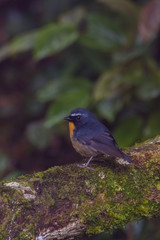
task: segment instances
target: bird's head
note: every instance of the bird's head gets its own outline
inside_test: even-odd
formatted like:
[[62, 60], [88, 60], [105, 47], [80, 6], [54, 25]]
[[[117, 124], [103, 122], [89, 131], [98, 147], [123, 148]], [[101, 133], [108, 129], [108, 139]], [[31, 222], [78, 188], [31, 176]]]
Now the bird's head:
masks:
[[74, 127], [79, 127], [84, 125], [89, 122], [93, 119], [94, 119], [94, 117], [88, 110], [81, 108], [76, 108], [78, 109], [73, 109], [75, 110], [71, 111], [70, 115], [64, 118], [64, 120], [68, 120], [67, 121], [72, 123], [76, 126]]

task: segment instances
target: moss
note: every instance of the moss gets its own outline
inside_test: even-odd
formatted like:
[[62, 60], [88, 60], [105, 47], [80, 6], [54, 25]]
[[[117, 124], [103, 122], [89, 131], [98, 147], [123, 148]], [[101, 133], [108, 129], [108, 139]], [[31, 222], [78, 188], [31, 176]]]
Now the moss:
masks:
[[[118, 227], [122, 227], [130, 221], [142, 218], [141, 216], [150, 217], [160, 212], [160, 200], [158, 196], [160, 188], [159, 171], [160, 170], [159, 157], [157, 157], [158, 148], [156, 147], [154, 155], [150, 157], [150, 146], [144, 148], [145, 152], [139, 152], [144, 149], [140, 147], [133, 157], [138, 158], [138, 167], [130, 166], [124, 167], [113, 161], [107, 161], [105, 167], [98, 164], [94, 171], [87, 169], [79, 169], [75, 164], [62, 167], [54, 167], [42, 173], [38, 173], [34, 174], [30, 177], [23, 176], [16, 179], [21, 184], [25, 186], [30, 186], [33, 191], [35, 191], [36, 198], [32, 201], [25, 199], [23, 193], [3, 186], [1, 184], [1, 198], [3, 203], [7, 206], [5, 210], [7, 214], [7, 217], [1, 226], [0, 233], [5, 229], [9, 229], [7, 223], [12, 220], [12, 210], [15, 204], [14, 215], [15, 226], [14, 239], [27, 239], [25, 234], [28, 234], [28, 239], [30, 239], [29, 231], [34, 236], [38, 234], [41, 229], [47, 229], [50, 227], [57, 229], [57, 225], [54, 226], [54, 221], [62, 227], [66, 225], [74, 217], [78, 218], [87, 225], [87, 233], [99, 233], [105, 231], [110, 232]], [[142, 158], [142, 165], [139, 164]], [[145, 156], [147, 156], [147, 160], [145, 162]], [[7, 233], [3, 232], [4, 237]], [[26, 232], [22, 231], [26, 228]]]
[[160, 182], [159, 180], [156, 184], [157, 189], [160, 191]]
[[33, 237], [30, 232], [26, 231], [22, 231], [13, 239], [16, 240], [25, 240], [23, 239], [28, 240], [33, 240]]
[[145, 165], [147, 169], [152, 176], [159, 172], [160, 170], [160, 156], [155, 156], [157, 157], [153, 157], [145, 163]]
[[8, 231], [5, 230], [5, 226], [6, 224], [5, 221], [2, 225], [1, 223], [0, 230], [0, 240], [2, 240], [7, 239]]
[[[104, 178], [102, 179], [97, 177], [93, 180], [97, 183], [97, 187], [95, 191], [97, 195], [93, 202], [89, 199], [85, 199], [78, 210], [80, 219], [87, 225], [87, 232], [95, 234], [105, 231], [111, 231], [115, 228], [125, 226], [125, 224], [134, 219], [140, 219], [142, 215], [148, 217], [154, 215], [160, 207], [159, 204], [152, 200], [146, 199], [146, 194], [150, 192], [153, 185], [157, 180], [157, 175], [153, 178], [152, 174], [148, 173], [143, 170], [137, 170], [131, 166], [130, 172], [122, 173], [115, 172], [107, 169], [104, 173]], [[92, 187], [93, 181], [91, 185]]]
[[34, 174], [34, 177], [37, 177], [41, 179], [44, 177], [44, 173], [42, 172], [38, 172]]

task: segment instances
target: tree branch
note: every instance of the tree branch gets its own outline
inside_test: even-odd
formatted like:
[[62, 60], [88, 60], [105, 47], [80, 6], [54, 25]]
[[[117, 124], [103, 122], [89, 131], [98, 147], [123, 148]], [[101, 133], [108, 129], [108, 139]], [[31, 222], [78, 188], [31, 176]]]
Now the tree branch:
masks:
[[0, 239], [6, 240], [17, 239], [34, 239], [39, 240], [58, 239], [69, 239], [84, 233], [91, 234], [99, 233], [105, 231], [111, 231], [119, 227], [125, 226], [128, 222], [146, 217], [148, 218], [160, 215], [160, 181], [159, 177], [160, 169], [160, 136], [156, 138], [131, 148], [128, 152], [134, 162], [129, 165], [123, 165], [110, 158], [99, 159], [91, 165], [95, 170], [84, 169], [78, 168], [76, 164], [60, 167], [55, 167], [46, 171], [20, 177], [10, 181], [0, 183]]

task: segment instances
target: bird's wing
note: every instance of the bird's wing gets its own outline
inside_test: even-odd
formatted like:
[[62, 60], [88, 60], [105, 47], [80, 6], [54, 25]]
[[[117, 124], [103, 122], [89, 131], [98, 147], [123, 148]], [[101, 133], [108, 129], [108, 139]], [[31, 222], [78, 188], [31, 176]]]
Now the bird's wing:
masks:
[[117, 144], [114, 138], [108, 129], [105, 131], [101, 132], [89, 139], [84, 138], [83, 140], [81, 137], [81, 141], [86, 145], [92, 150], [100, 153], [105, 154], [116, 157], [122, 157], [122, 153]]

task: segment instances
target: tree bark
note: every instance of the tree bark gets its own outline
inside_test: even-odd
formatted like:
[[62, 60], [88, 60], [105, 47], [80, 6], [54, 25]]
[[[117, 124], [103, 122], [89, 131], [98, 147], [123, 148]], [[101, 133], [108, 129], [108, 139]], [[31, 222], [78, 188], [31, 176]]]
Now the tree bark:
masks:
[[148, 218], [160, 215], [160, 136], [127, 150], [127, 154], [132, 158], [132, 164], [128, 165], [122, 164], [122, 160], [115, 160], [108, 157], [99, 158], [91, 164], [94, 170], [78, 168], [76, 164], [60, 167], [55, 167], [43, 172], [39, 172], [32, 175], [22, 176], [7, 182], [0, 182], [0, 239], [12, 240], [31, 239], [41, 240], [58, 239], [72, 239], [83, 234], [96, 234], [104, 231], [111, 232], [119, 227], [124, 227], [128, 222], [146, 217]]

